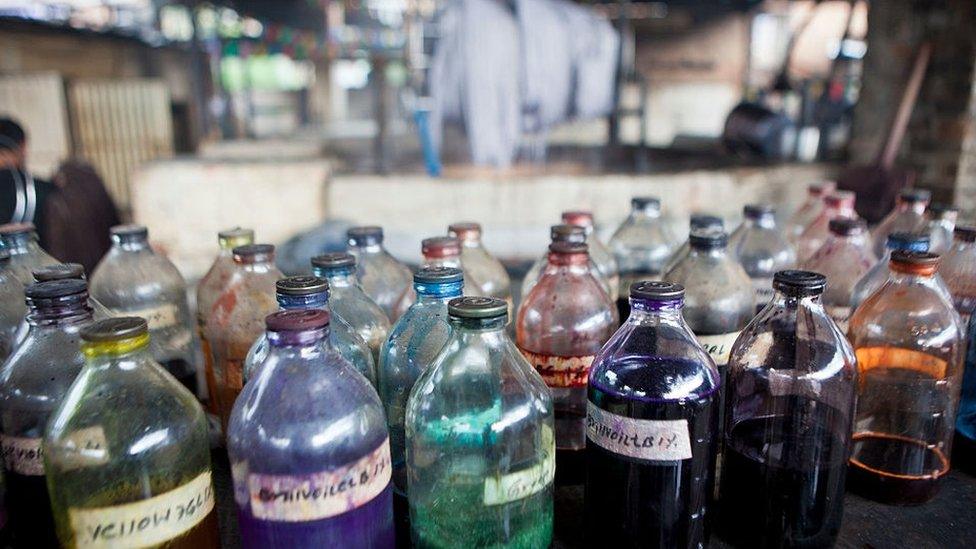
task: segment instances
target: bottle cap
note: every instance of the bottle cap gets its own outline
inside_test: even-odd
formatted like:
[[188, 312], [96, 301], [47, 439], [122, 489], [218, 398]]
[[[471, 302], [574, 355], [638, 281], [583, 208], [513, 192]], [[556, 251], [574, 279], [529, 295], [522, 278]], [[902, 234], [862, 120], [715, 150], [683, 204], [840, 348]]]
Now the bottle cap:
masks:
[[417, 271], [413, 276], [413, 282], [421, 284], [443, 284], [448, 283], [461, 282], [463, 278], [463, 274], [461, 270], [453, 267], [424, 267]]
[[44, 266], [32, 270], [32, 275], [35, 281], [40, 282], [70, 279], [83, 279], [85, 275], [84, 267], [80, 264], [76, 263], [62, 263], [58, 264]]
[[775, 214], [775, 210], [772, 205], [764, 204], [750, 204], [743, 207], [743, 214], [746, 218], [753, 219], [757, 219], [766, 216], [770, 216]]
[[788, 295], [796, 296], [803, 295], [818, 295], [823, 293], [826, 287], [827, 280], [825, 276], [817, 272], [798, 270], [783, 270], [775, 273], [773, 281], [773, 288]]
[[863, 219], [845, 218], [836, 218], [831, 220], [830, 220], [828, 225], [831, 233], [841, 236], [850, 236], [860, 234], [866, 230], [866, 224]]
[[327, 280], [323, 278], [312, 276], [293, 276], [280, 279], [276, 283], [276, 293], [281, 295], [294, 296], [300, 296], [318, 294], [329, 291], [329, 286]]
[[660, 199], [656, 197], [644, 196], [640, 196], [631, 198], [631, 205], [633, 209], [644, 209], [650, 207], [656, 209], [660, 209]]
[[310, 260], [313, 267], [328, 271], [336, 268], [353, 267], [356, 265], [356, 257], [347, 252], [332, 252], [315, 256]]
[[691, 233], [689, 236], [689, 244], [693, 249], [707, 250], [718, 249], [726, 247], [728, 240], [728, 235], [724, 232], [712, 232], [710, 233]]
[[83, 280], [74, 278], [31, 283], [25, 290], [25, 295], [30, 301], [47, 300], [56, 300], [61, 298], [83, 294], [87, 294], [88, 284]]
[[226, 249], [232, 249], [236, 247], [251, 244], [254, 242], [255, 235], [253, 230], [237, 227], [218, 232], [218, 242], [221, 248]]
[[500, 299], [489, 297], [485, 297], [467, 296], [453, 299], [449, 302], [448, 307], [449, 315], [454, 317], [461, 318], [483, 319], [499, 317], [507, 314], [508, 310], [508, 306], [506, 302]]
[[976, 241], [976, 226], [956, 226], [953, 233], [956, 240], [967, 242], [972, 242]]
[[29, 222], [23, 222], [19, 223], [9, 223], [0, 225], [0, 236], [12, 236], [32, 233], [36, 232], [36, 228], [34, 224]]
[[564, 224], [551, 226], [550, 236], [552, 241], [559, 241], [582, 242], [586, 242], [586, 231], [584, 227], [578, 225]]
[[429, 238], [422, 240], [422, 253], [425, 257], [442, 258], [459, 256], [461, 252], [461, 246], [458, 238], [447, 236]]
[[927, 207], [928, 212], [935, 217], [940, 218], [947, 215], [958, 215], [959, 209], [949, 204], [938, 202], [932, 202]]
[[359, 226], [348, 229], [347, 236], [350, 244], [356, 246], [362, 246], [378, 244], [382, 243], [384, 236], [383, 229], [378, 226]]
[[232, 250], [235, 262], [247, 263], [251, 263], [271, 260], [274, 255], [275, 249], [274, 245], [268, 244], [248, 244], [250, 245], [238, 246]]
[[655, 301], [672, 301], [684, 298], [685, 288], [681, 284], [659, 281], [641, 281], [633, 283], [630, 287], [630, 297], [646, 300]]
[[80, 336], [84, 341], [96, 343], [126, 339], [148, 334], [148, 325], [145, 319], [138, 317], [115, 317], [94, 322], [80, 330]]
[[690, 218], [690, 229], [697, 232], [701, 231], [724, 230], [724, 223], [721, 217], [709, 214], [692, 214]]
[[148, 230], [146, 226], [135, 224], [125, 224], [121, 225], [117, 225], [110, 228], [110, 233], [113, 237], [148, 238]]
[[297, 310], [279, 311], [266, 317], [265, 322], [267, 330], [273, 332], [306, 331], [314, 330], [323, 328], [329, 325], [330, 321], [330, 314], [324, 310], [318, 309], [303, 309]]
[[588, 245], [584, 243], [564, 241], [558, 241], [550, 244], [548, 249], [552, 253], [563, 255], [580, 254], [588, 253]]
[[459, 222], [449, 225], [448, 230], [449, 235], [453, 236], [462, 241], [478, 240], [482, 233], [482, 228], [480, 224], [475, 222]]
[[914, 189], [905, 189], [900, 192], [899, 197], [901, 201], [911, 203], [926, 203], [930, 201], [931, 197], [931, 192], [926, 189], [912, 188]]
[[592, 212], [584, 210], [572, 210], [570, 211], [566, 211], [561, 214], [561, 218], [562, 222], [569, 225], [585, 227], [590, 227], [594, 225], [594, 220]]
[[895, 232], [888, 235], [886, 239], [886, 248], [893, 250], [928, 251], [930, 240], [930, 235], [923, 233]]
[[847, 191], [835, 191], [824, 198], [825, 203], [829, 206], [835, 208], [842, 206], [853, 206], [857, 197], [853, 192]]

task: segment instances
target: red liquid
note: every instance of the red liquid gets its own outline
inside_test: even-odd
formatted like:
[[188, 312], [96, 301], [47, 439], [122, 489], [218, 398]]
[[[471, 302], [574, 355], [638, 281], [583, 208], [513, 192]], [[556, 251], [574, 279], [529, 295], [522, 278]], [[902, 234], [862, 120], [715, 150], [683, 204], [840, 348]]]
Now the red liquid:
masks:
[[[925, 442], [895, 435], [868, 432], [854, 434], [854, 454], [859, 458], [850, 460], [849, 485], [850, 489], [865, 497], [884, 503], [896, 505], [918, 505], [931, 500], [939, 491], [942, 480], [950, 469], [949, 459], [938, 449], [929, 447]], [[891, 464], [909, 464], [914, 471], [890, 470]], [[929, 471], [925, 474], [918, 474], [917, 471]]]

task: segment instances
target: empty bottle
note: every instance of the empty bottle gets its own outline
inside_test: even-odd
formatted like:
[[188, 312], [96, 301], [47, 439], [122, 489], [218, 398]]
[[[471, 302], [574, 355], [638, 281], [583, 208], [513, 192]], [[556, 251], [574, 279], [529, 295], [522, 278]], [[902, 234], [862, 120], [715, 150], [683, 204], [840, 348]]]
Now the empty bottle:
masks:
[[797, 246], [802, 234], [806, 229], [820, 214], [825, 206], [825, 197], [836, 190], [836, 184], [830, 180], [820, 183], [810, 184], [807, 189], [807, 195], [803, 204], [793, 213], [785, 224], [785, 235], [792, 245]]
[[446, 345], [418, 379], [408, 400], [405, 424], [407, 445], [406, 451], [411, 529], [415, 547], [548, 547], [553, 539], [553, 477], [555, 467], [552, 400], [549, 391], [506, 334], [507, 304], [501, 300], [484, 297], [462, 297], [449, 302], [449, 318], [454, 329]]
[[772, 278], [776, 272], [795, 267], [796, 263], [796, 254], [792, 246], [776, 225], [775, 211], [770, 205], [748, 205], [743, 208], [744, 222], [730, 235], [728, 248], [743, 267], [751, 280], [757, 311], [765, 306], [773, 295]]
[[[587, 243], [587, 237], [585, 228], [577, 225], [562, 224], [551, 226], [550, 233], [551, 243], [563, 242], [580, 243]], [[546, 253], [534, 262], [523, 279], [521, 287], [521, 301], [524, 301], [542, 276], [549, 262], [548, 247]], [[610, 295], [616, 291], [600, 270], [591, 257], [589, 261], [590, 272], [597, 280], [602, 288]]]
[[[689, 229], [689, 234], [696, 234], [707, 235], [712, 234], [725, 233], [723, 220], [719, 217], [713, 215], [703, 214], [692, 214], [690, 218]], [[662, 272], [666, 273], [689, 254], [691, 248], [688, 240], [685, 240], [677, 250], [671, 255]]]
[[329, 301], [329, 310], [351, 326], [367, 344], [372, 354], [374, 365], [379, 364], [380, 350], [390, 331], [390, 321], [381, 308], [364, 290], [357, 278], [357, 260], [353, 255], [339, 252], [323, 254], [312, 258], [313, 274], [328, 280], [330, 294]]
[[620, 271], [618, 306], [621, 318], [626, 317], [627, 298], [631, 284], [638, 281], [659, 279], [674, 248], [674, 239], [667, 225], [662, 218], [660, 199], [652, 197], [636, 197], [631, 200], [631, 213], [614, 234], [609, 242]]
[[859, 219], [839, 218], [830, 221], [830, 236], [817, 252], [803, 263], [803, 269], [824, 274], [829, 282], [822, 298], [822, 303], [827, 312], [838, 325], [842, 332], [846, 333], [852, 309], [851, 303], [854, 286], [875, 264], [877, 260], [871, 249], [871, 242], [864, 221]]
[[199, 391], [198, 374], [191, 326], [193, 322], [187, 299], [186, 283], [175, 266], [163, 256], [155, 253], [149, 245], [147, 228], [139, 225], [122, 225], [111, 228], [112, 247], [91, 275], [91, 296], [110, 310], [113, 316], [138, 316], [146, 319], [154, 345], [150, 346], [155, 360], [195, 394], [203, 397], [205, 392]]
[[232, 251], [235, 247], [253, 244], [254, 240], [254, 231], [249, 229], [235, 228], [218, 232], [219, 251], [215, 260], [207, 272], [198, 283], [196, 292], [197, 322], [197, 331], [204, 360], [205, 375], [208, 391], [208, 413], [217, 414], [215, 392], [216, 387], [213, 366], [214, 360], [211, 349], [206, 337], [205, 328], [208, 321], [209, 314], [227, 283], [234, 269], [234, 264]]
[[24, 286], [10, 268], [10, 253], [6, 250], [0, 248], [0, 365], [9, 356], [13, 349], [17, 340], [17, 333], [26, 312], [24, 304]]
[[43, 451], [51, 503], [61, 544], [65, 547], [164, 547], [178, 549], [206, 549], [219, 547], [206, 417], [200, 404], [191, 393], [153, 359], [148, 346], [149, 334], [146, 320], [138, 317], [121, 317], [94, 322], [81, 330], [86, 364], [51, 419], [44, 440]]
[[930, 191], [923, 189], [904, 189], [899, 195], [895, 207], [872, 231], [872, 237], [874, 241], [874, 251], [877, 257], [883, 255], [887, 236], [894, 232], [923, 232], [927, 230], [928, 224], [925, 214], [926, 209], [931, 199]]
[[[276, 298], [281, 311], [294, 310], [316, 309], [330, 312], [330, 291], [328, 283], [324, 278], [312, 276], [295, 276], [281, 279], [276, 282]], [[375, 386], [376, 380], [376, 370], [372, 354], [366, 342], [359, 335], [354, 328], [334, 313], [330, 315], [329, 343], [332, 348]], [[270, 347], [265, 332], [251, 346], [244, 365], [245, 383], [254, 377], [257, 367], [264, 362]]]
[[377, 226], [352, 227], [347, 231], [348, 243], [348, 251], [356, 257], [357, 275], [363, 290], [383, 311], [390, 321], [396, 319], [396, 305], [411, 288], [412, 272], [386, 251], [383, 246], [383, 229]]
[[520, 351], [541, 376], [551, 391], [555, 415], [557, 482], [561, 484], [580, 484], [584, 481], [585, 447], [586, 390], [590, 367], [594, 358], [619, 325], [615, 304], [590, 272], [587, 244], [583, 243], [556, 242], [550, 245], [549, 262], [539, 281], [520, 305], [516, 322], [516, 342]]
[[720, 487], [721, 535], [738, 547], [797, 547], [802, 548], [831, 547], [839, 534], [843, 510], [845, 484], [857, 385], [857, 368], [852, 348], [819, 302], [829, 279], [818, 273], [787, 270], [774, 274], [774, 295], [736, 342], [730, 361], [726, 395], [722, 476]]
[[958, 209], [952, 206], [941, 203], [931, 203], [926, 210], [926, 217], [928, 221], [928, 231], [930, 238], [929, 252], [941, 255], [946, 253], [953, 245], [953, 236], [958, 216]]
[[10, 262], [8, 267], [25, 288], [33, 282], [32, 270], [43, 266], [57, 264], [58, 261], [46, 253], [39, 245], [35, 226], [31, 223], [11, 223], [0, 226], [0, 246], [10, 254]]
[[234, 269], [224, 289], [208, 311], [205, 332], [214, 360], [216, 408], [225, 429], [236, 398], [243, 386], [244, 376], [244, 363], [252, 345], [264, 331], [264, 318], [278, 309], [275, 293], [276, 283], [283, 275], [274, 265], [274, 246], [267, 244], [251, 244], [232, 249]]
[[393, 531], [390, 444], [381, 404], [373, 387], [329, 343], [329, 313], [319, 309], [279, 311], [266, 318], [268, 352], [234, 406], [228, 430], [228, 452], [232, 467], [242, 544], [244, 548], [343, 547], [393, 547]]
[[452, 224], [448, 228], [449, 235], [458, 239], [461, 246], [461, 260], [463, 269], [470, 280], [478, 289], [478, 295], [493, 297], [507, 301], [511, 308], [512, 300], [510, 278], [503, 264], [486, 250], [482, 243], [482, 228], [480, 224], [472, 222], [461, 222]]
[[851, 488], [863, 495], [884, 503], [903, 504], [921, 504], [934, 497], [950, 468], [950, 452], [962, 378], [964, 342], [959, 317], [934, 281], [939, 257], [929, 253], [895, 251], [890, 259], [890, 280], [860, 305], [851, 319], [848, 335], [856, 354], [859, 372], [859, 389], [849, 475]]
[[597, 269], [599, 275], [608, 282], [611, 299], [616, 302], [619, 292], [619, 270], [613, 254], [607, 246], [600, 239], [596, 233], [594, 219], [592, 212], [583, 210], [563, 211], [561, 218], [563, 223], [570, 225], [583, 227], [586, 232], [586, 242], [588, 246], [590, 258]]
[[703, 547], [706, 543], [706, 508], [711, 496], [717, 439], [720, 379], [716, 367], [682, 318], [683, 286], [666, 282], [643, 282], [633, 285], [630, 292], [630, 316], [598, 355], [591, 369], [588, 392], [585, 507], [587, 544], [621, 547]]
[[461, 269], [445, 267], [424, 267], [414, 274], [414, 288], [418, 297], [416, 301], [394, 324], [381, 352], [378, 373], [378, 391], [385, 410], [390, 436], [393, 465], [394, 509], [398, 532], [398, 540], [409, 540], [409, 508], [407, 502], [407, 478], [405, 456], [406, 441], [404, 424], [408, 397], [416, 381], [445, 345], [452, 330], [448, 321], [448, 301], [461, 296], [464, 284]]
[[802, 264], [818, 250], [830, 236], [829, 222], [836, 218], [845, 218], [856, 219], [857, 215], [854, 209], [856, 194], [846, 191], [837, 191], [828, 195], [824, 199], [824, 208], [811, 224], [807, 226], [800, 237], [796, 246], [798, 264]]
[[84, 357], [80, 350], [80, 331], [92, 322], [92, 311], [88, 304], [87, 283], [81, 280], [64, 280], [31, 284], [26, 290], [30, 328], [27, 337], [4, 364], [0, 373], [0, 441], [6, 485], [6, 508], [10, 515], [14, 545], [21, 547], [56, 547], [57, 543], [48, 495], [43, 459], [42, 440], [49, 419], [57, 409], [84, 364]]
[[927, 252], [930, 244], [929, 235], [924, 233], [912, 233], [896, 232], [888, 235], [885, 253], [875, 265], [865, 272], [853, 287], [850, 306], [852, 310], [856, 309], [864, 300], [884, 284], [890, 276], [889, 266], [891, 253], [898, 250], [922, 252]]

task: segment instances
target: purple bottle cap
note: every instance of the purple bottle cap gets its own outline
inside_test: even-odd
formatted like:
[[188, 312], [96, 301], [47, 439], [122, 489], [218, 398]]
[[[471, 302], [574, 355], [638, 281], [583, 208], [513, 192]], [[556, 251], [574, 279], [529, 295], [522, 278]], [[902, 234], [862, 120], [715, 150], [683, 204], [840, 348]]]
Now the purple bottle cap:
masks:
[[266, 317], [265, 323], [268, 331], [277, 332], [300, 332], [316, 330], [329, 326], [330, 320], [330, 316], [328, 312], [318, 309], [305, 309], [301, 310], [292, 310], [276, 312]]

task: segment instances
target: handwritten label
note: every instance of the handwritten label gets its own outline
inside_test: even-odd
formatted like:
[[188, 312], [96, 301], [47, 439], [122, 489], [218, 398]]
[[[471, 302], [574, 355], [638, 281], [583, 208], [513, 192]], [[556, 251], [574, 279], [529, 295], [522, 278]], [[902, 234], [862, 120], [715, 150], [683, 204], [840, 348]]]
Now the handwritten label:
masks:
[[848, 330], [849, 321], [853, 311], [850, 306], [834, 306], [826, 305], [825, 310], [838, 326], [840, 330], [843, 334], [846, 334]]
[[146, 500], [115, 506], [89, 509], [83, 508], [69, 508], [69, 518], [78, 548], [97, 548], [140, 547], [157, 545], [181, 536], [203, 521], [214, 508], [214, 497], [210, 471], [206, 471], [184, 485]]
[[586, 387], [588, 379], [588, 373], [594, 359], [595, 355], [566, 357], [538, 354], [520, 348], [521, 353], [528, 361], [541, 375], [547, 386], [559, 388]]
[[44, 470], [42, 444], [42, 438], [28, 438], [0, 435], [0, 447], [2, 451], [5, 469], [18, 474], [30, 476], [44, 476]]
[[369, 502], [381, 493], [390, 483], [392, 470], [388, 437], [376, 450], [351, 464], [328, 471], [298, 476], [270, 475], [250, 473], [247, 480], [252, 514], [258, 519], [287, 522], [299, 522], [319, 520], [349, 512]]
[[542, 442], [543, 454], [542, 459], [532, 466], [519, 471], [485, 479], [483, 500], [484, 506], [502, 505], [529, 497], [543, 490], [553, 482], [555, 469], [555, 441], [553, 432], [548, 426], [544, 426], [542, 432]]
[[732, 347], [741, 332], [737, 331], [724, 334], [712, 335], [700, 335], [696, 336], [697, 339], [707, 353], [710, 355], [717, 366], [724, 366], [728, 364]]
[[58, 442], [60, 449], [59, 463], [67, 470], [105, 464], [110, 460], [108, 445], [102, 426], [95, 426], [74, 431]]
[[691, 446], [687, 420], [644, 420], [629, 418], [610, 413], [595, 406], [591, 401], [587, 404], [587, 436], [588, 440], [615, 454], [651, 461], [674, 461], [692, 458]]
[[172, 304], [164, 304], [157, 306], [134, 310], [113, 310], [116, 316], [136, 316], [141, 317], [146, 320], [149, 330], [156, 330], [170, 327], [176, 325], [179, 320], [178, 311], [176, 305]]
[[757, 308], [764, 307], [772, 298], [775, 292], [772, 286], [773, 278], [753, 278], [752, 282]]

